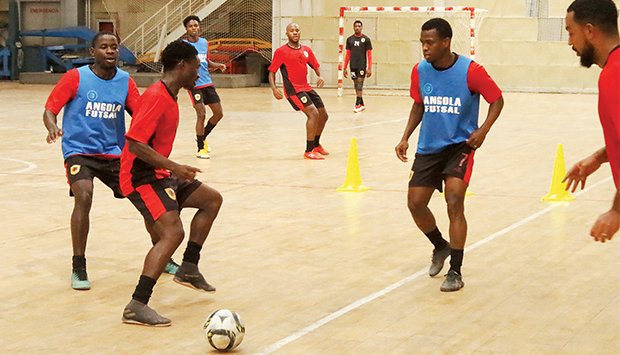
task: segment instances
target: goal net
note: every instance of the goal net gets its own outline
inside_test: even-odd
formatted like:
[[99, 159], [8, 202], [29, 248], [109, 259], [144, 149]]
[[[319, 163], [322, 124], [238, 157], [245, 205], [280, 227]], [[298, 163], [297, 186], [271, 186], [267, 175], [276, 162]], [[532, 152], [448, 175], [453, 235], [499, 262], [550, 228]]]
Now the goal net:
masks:
[[452, 51], [479, 61], [481, 57], [480, 48], [478, 44], [478, 34], [487, 10], [470, 7], [395, 7], [373, 6], [340, 7], [339, 25], [338, 76], [338, 96], [343, 96], [344, 87], [353, 87], [350, 80], [344, 81], [343, 71], [344, 57], [346, 50], [346, 38], [353, 34], [353, 24], [356, 19], [363, 22], [363, 33], [370, 37], [373, 48], [373, 75], [365, 80], [364, 88], [393, 89], [408, 89], [410, 76], [413, 65], [423, 58], [419, 38], [422, 24], [431, 18], [438, 17], [446, 19], [451, 25], [453, 32], [451, 47]]

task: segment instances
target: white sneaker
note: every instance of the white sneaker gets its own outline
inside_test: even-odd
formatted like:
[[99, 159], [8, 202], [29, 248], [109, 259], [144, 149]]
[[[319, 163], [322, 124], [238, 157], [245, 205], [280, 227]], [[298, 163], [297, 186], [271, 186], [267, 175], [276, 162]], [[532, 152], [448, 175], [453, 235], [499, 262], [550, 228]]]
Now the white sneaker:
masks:
[[196, 153], [196, 157], [202, 159], [210, 159], [210, 155], [208, 153], [206, 149], [201, 149]]

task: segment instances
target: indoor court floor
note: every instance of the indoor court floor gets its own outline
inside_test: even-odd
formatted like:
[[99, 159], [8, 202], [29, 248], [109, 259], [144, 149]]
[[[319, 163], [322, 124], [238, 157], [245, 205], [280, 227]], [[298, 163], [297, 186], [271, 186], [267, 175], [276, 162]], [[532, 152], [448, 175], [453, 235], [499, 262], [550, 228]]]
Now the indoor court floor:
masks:
[[[60, 144], [48, 145], [42, 119], [43, 106], [53, 86], [0, 83], [0, 234], [0, 315], [0, 353], [45, 353], [200, 354], [213, 351], [203, 336], [202, 324], [209, 313], [222, 307], [237, 311], [245, 321], [246, 334], [237, 354], [463, 354], [514, 353], [611, 354], [620, 351], [620, 256], [620, 234], [607, 244], [595, 243], [588, 233], [598, 215], [610, 209], [614, 188], [608, 164], [593, 174], [572, 203], [548, 203], [540, 200], [549, 191], [557, 146], [563, 144], [566, 168], [603, 145], [596, 95], [505, 93], [505, 109], [476, 155], [466, 210], [469, 230], [463, 268], [464, 289], [451, 294], [438, 291], [449, 263], [435, 279], [427, 275], [432, 246], [415, 225], [406, 206], [407, 183], [418, 131], [410, 139], [409, 163], [398, 161], [393, 150], [402, 135], [412, 102], [406, 91], [369, 91], [365, 97], [367, 111], [353, 114], [354, 97], [351, 88], [339, 99], [334, 89], [318, 89], [330, 115], [321, 143], [332, 153], [325, 161], [303, 160], [305, 118], [286, 102], [273, 99], [270, 88], [219, 89], [225, 116], [208, 140], [213, 150], [210, 161], [195, 158], [194, 112], [185, 93], [179, 95], [181, 120], [171, 159], [203, 169], [198, 178], [221, 192], [225, 201], [203, 250], [200, 267], [207, 280], [218, 288], [216, 294], [199, 293], [174, 283], [171, 275], [163, 274], [149, 304], [174, 323], [167, 329], [121, 324], [121, 314], [136, 285], [150, 241], [139, 213], [127, 200], [115, 200], [110, 190], [96, 181], [86, 262], [93, 289], [81, 292], [70, 289], [71, 253], [69, 219], [73, 204], [65, 178]], [[361, 176], [369, 191], [358, 193], [335, 191], [344, 182], [350, 139], [356, 137]], [[445, 236], [448, 225], [445, 203], [438, 192], [429, 203]], [[186, 209], [181, 215], [187, 229], [194, 212]], [[180, 263], [185, 241], [174, 257]], [[481, 123], [488, 107], [482, 104]]]

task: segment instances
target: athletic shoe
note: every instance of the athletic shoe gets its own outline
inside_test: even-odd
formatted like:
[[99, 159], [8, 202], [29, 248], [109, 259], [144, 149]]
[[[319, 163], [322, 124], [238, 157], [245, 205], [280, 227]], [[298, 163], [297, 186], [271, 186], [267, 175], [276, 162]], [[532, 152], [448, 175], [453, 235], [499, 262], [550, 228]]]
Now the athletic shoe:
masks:
[[175, 275], [179, 267], [179, 265], [171, 258], [166, 265], [165, 268], [164, 272], [173, 275]]
[[204, 148], [207, 152], [208, 153], [212, 152], [211, 151], [211, 149], [205, 138], [204, 143]]
[[185, 286], [201, 291], [210, 292], [215, 292], [216, 288], [208, 283], [198, 269], [197, 265], [192, 264], [187, 262], [182, 262], [177, 271], [173, 280], [178, 283]]
[[127, 304], [123, 312], [122, 321], [124, 323], [158, 327], [166, 327], [171, 325], [171, 320], [160, 315], [147, 305], [133, 299]]
[[90, 288], [90, 282], [89, 282], [87, 274], [86, 269], [78, 269], [72, 271], [72, 275], [71, 280], [72, 288], [76, 290], [89, 290]]
[[444, 281], [443, 282], [440, 288], [440, 291], [445, 292], [450, 292], [457, 291], [464, 287], [464, 283], [460, 274], [453, 270], [449, 270]]
[[325, 158], [324, 156], [317, 152], [313, 149], [312, 151], [304, 153], [304, 157], [305, 159], [316, 160], [324, 160]]
[[330, 153], [323, 148], [322, 145], [319, 145], [312, 150], [312, 151], [320, 154], [324, 156], [326, 156], [330, 154]]
[[358, 105], [360, 104], [356, 105], [355, 106], [353, 110], [356, 113], [358, 113], [364, 110], [362, 108], [361, 109], [362, 105]]
[[201, 149], [196, 153], [196, 157], [202, 159], [210, 159], [210, 155], [208, 153], [206, 149]]
[[365, 109], [365, 105], [361, 104], [363, 105], [360, 105], [358, 113], [359, 112], [366, 110]]
[[444, 265], [445, 259], [450, 255], [451, 251], [450, 245], [447, 242], [445, 247], [439, 250], [433, 250], [432, 260], [431, 264], [429, 268], [429, 276], [433, 277], [440, 273]]

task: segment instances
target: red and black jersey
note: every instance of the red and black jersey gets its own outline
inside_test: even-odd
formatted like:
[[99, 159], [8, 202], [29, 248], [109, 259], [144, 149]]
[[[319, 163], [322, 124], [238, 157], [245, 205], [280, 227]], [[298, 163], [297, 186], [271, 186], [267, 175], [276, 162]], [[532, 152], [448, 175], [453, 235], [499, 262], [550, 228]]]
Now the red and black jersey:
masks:
[[[179, 113], [176, 98], [168, 89], [163, 82], [159, 81], [148, 88], [141, 97], [139, 103], [125, 138], [147, 144], [160, 154], [166, 157], [170, 155], [179, 123]], [[141, 160], [128, 150], [128, 145], [125, 145], [121, 155], [120, 183], [122, 192], [126, 196], [135, 190], [138, 186], [156, 181], [170, 176], [170, 172], [165, 169], [155, 167]]]
[[603, 130], [607, 155], [611, 167], [613, 178], [617, 188], [620, 186], [620, 46], [614, 49], [609, 55], [606, 63], [600, 75], [598, 84], [599, 90], [598, 110], [600, 120]]
[[310, 47], [302, 45], [297, 49], [290, 47], [287, 43], [276, 50], [273, 56], [272, 62], [268, 69], [275, 74], [279, 68], [283, 78], [284, 93], [287, 98], [300, 92], [306, 92], [313, 89], [309, 84], [307, 78], [308, 72], [307, 65], [316, 70], [320, 65]]

